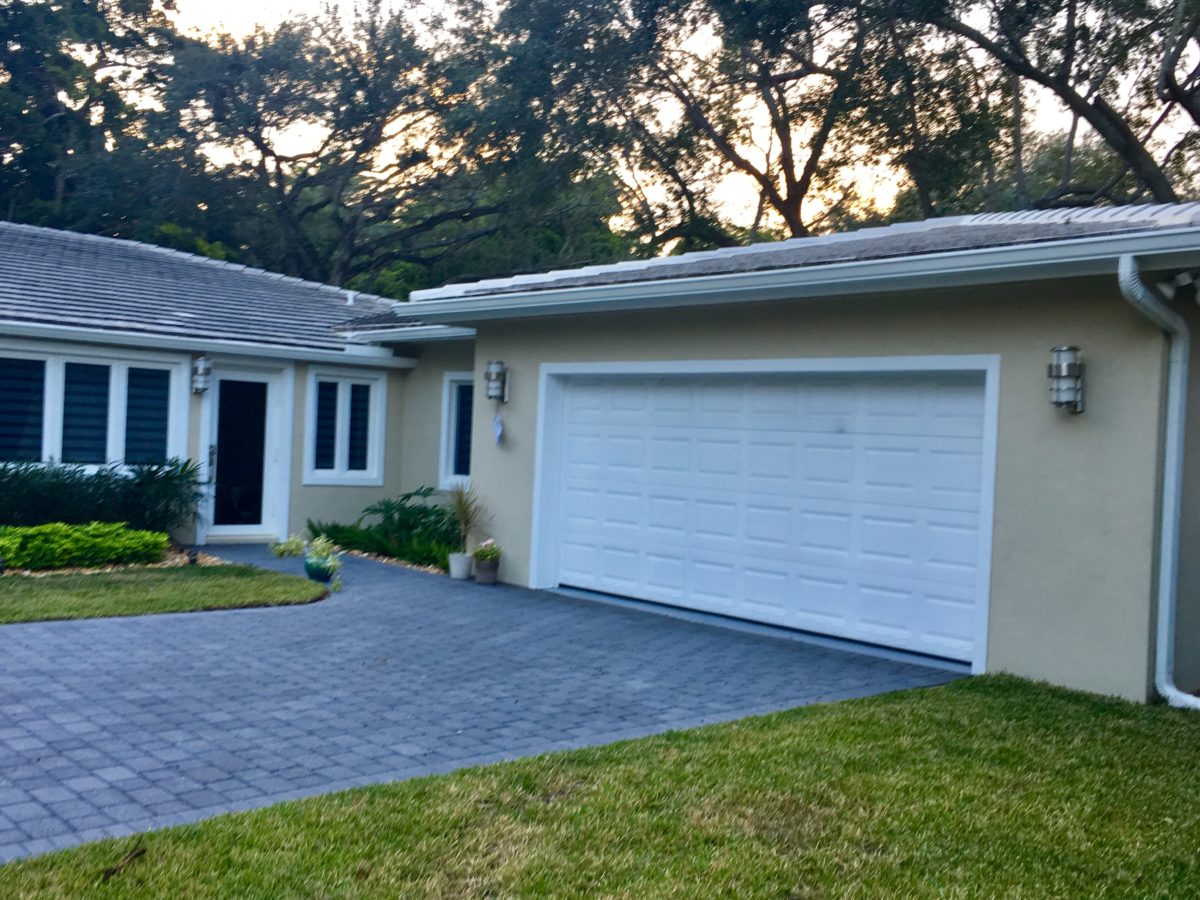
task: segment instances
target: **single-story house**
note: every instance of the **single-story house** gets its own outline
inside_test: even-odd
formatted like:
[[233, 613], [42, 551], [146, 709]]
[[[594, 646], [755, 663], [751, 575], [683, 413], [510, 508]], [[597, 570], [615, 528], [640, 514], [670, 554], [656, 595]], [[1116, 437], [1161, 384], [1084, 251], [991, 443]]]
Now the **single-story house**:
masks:
[[502, 580], [639, 599], [957, 661], [976, 672], [1003, 671], [1142, 700], [1157, 692], [1184, 706], [1200, 683], [1200, 375], [1188, 334], [1199, 318], [1193, 275], [1200, 270], [1200, 203], [966, 216], [641, 261], [446, 286], [399, 303], [134, 243], [0, 224], [0, 459], [114, 460], [186, 455], [200, 461], [214, 484], [196, 540], [263, 539], [302, 529], [307, 518], [348, 519], [380, 495], [469, 480], [490, 512], [489, 531], [505, 549]]

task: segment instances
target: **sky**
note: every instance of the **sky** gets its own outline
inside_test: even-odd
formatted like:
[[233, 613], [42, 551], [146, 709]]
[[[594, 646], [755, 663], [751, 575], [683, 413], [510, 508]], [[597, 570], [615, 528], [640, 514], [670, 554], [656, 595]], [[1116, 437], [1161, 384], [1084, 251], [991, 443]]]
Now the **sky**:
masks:
[[177, 11], [176, 22], [184, 31], [204, 33], [215, 30], [241, 35], [251, 32], [257, 24], [272, 26], [295, 14], [316, 14], [321, 12], [326, 0], [176, 0]]

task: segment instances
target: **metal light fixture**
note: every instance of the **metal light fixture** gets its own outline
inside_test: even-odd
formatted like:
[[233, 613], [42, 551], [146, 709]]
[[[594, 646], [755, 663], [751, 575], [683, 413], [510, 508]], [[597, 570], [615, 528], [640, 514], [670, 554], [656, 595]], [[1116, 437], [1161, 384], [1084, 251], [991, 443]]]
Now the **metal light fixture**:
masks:
[[508, 369], [502, 361], [489, 361], [486, 365], [484, 376], [485, 386], [485, 394], [487, 399], [507, 403], [509, 399], [509, 386]]
[[200, 356], [193, 361], [191, 386], [193, 394], [204, 394], [209, 388], [211, 379], [212, 367], [211, 361], [205, 356]]
[[1081, 414], [1084, 410], [1084, 365], [1080, 348], [1073, 346], [1059, 346], [1051, 349], [1052, 360], [1048, 367], [1048, 376], [1051, 382], [1050, 392], [1052, 405], [1073, 414]]

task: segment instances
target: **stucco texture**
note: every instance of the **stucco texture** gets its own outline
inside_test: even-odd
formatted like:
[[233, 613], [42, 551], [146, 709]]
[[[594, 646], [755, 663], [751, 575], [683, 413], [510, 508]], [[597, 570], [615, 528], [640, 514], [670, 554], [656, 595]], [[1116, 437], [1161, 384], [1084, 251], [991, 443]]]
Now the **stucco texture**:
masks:
[[[511, 402], [504, 407], [505, 439], [498, 447], [491, 438], [491, 405], [479, 402], [473, 431], [472, 481], [491, 515], [490, 531], [507, 550], [501, 576], [512, 583], [529, 584], [539, 378], [541, 363], [999, 354], [1001, 363], [994, 532], [989, 617], [988, 670], [1012, 672], [1073, 687], [1144, 700], [1150, 689], [1159, 438], [1165, 354], [1164, 336], [1127, 307], [1113, 277], [889, 297], [756, 304], [732, 307], [478, 323], [477, 360], [502, 359], [510, 368]], [[1080, 344], [1087, 360], [1088, 412], [1073, 417], [1049, 405], [1046, 369], [1051, 345]]]
[[297, 365], [292, 452], [292, 486], [289, 516], [289, 531], [303, 534], [309, 519], [330, 522], [352, 522], [370, 505], [384, 497], [391, 497], [424, 485], [437, 486], [441, 440], [442, 382], [445, 371], [472, 370], [473, 352], [469, 342], [428, 346], [419, 352], [417, 368], [410, 370], [392, 370], [388, 381], [385, 454], [382, 486], [332, 486], [304, 484], [305, 418], [308, 366]]

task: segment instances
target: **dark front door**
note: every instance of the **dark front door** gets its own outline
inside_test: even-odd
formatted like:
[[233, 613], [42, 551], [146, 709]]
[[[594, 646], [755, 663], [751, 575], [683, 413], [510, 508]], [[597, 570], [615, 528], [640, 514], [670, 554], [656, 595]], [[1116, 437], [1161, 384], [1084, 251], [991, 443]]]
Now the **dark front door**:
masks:
[[214, 525], [256, 525], [262, 523], [267, 389], [266, 382], [220, 379], [218, 385], [218, 420], [217, 424]]

